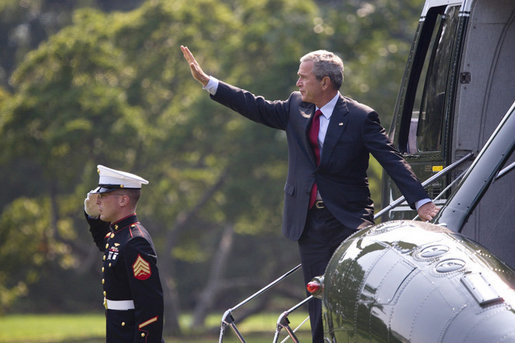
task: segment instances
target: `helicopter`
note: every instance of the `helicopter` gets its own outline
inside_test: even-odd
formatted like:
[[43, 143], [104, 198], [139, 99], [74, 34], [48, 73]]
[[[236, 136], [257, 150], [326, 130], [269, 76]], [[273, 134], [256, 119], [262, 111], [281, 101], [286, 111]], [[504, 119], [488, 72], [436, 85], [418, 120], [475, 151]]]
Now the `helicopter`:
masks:
[[469, 217], [477, 210], [482, 201], [491, 201], [491, 196], [499, 200], [499, 212], [490, 214], [497, 220], [499, 215], [514, 216], [512, 197], [500, 199], [496, 195], [500, 189], [513, 188], [515, 181], [515, 157], [513, 153], [515, 144], [515, 101], [464, 177], [432, 223], [409, 220], [392, 220], [359, 231], [343, 242], [332, 257], [323, 276], [317, 277], [308, 284], [308, 289], [323, 302], [324, 335], [327, 342], [506, 342], [515, 342], [515, 271], [483, 246], [460, 232]]
[[[416, 215], [387, 174], [383, 175], [382, 199], [387, 206], [375, 215], [382, 223], [361, 230], [346, 239], [335, 252], [324, 273], [306, 285], [311, 295], [283, 312], [278, 318], [273, 343], [278, 341], [282, 329], [294, 343], [299, 341], [290, 325], [288, 316], [316, 297], [322, 300], [325, 342], [515, 342], [515, 249], [514, 173], [515, 115], [515, 2], [508, 0], [427, 0], [424, 4], [401, 83], [389, 136], [425, 186], [430, 196], [441, 209], [431, 223], [416, 221]], [[219, 339], [221, 343], [226, 328], [231, 327], [240, 342], [246, 342], [237, 327], [233, 312], [268, 290], [303, 267], [298, 265], [224, 313], [222, 317]]]

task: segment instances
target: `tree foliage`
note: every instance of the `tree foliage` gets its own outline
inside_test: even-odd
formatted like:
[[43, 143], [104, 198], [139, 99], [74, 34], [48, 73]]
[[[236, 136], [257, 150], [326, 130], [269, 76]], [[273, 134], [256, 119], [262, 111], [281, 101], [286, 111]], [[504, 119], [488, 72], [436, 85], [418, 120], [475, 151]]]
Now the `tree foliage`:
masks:
[[[179, 332], [177, 317], [181, 307], [192, 309], [203, 294], [214, 294], [215, 299], [204, 311], [236, 301], [235, 296], [248, 294], [249, 288], [238, 287], [229, 299], [223, 295], [240, 282], [228, 282], [245, 275], [252, 278], [245, 283], [251, 290], [260, 279], [265, 280], [297, 263], [296, 245], [281, 238], [282, 190], [286, 173], [286, 141], [282, 133], [255, 124], [214, 103], [193, 79], [179, 49], [180, 44], [188, 45], [209, 73], [271, 99], [284, 99], [294, 88], [299, 57], [308, 51], [322, 48], [339, 52], [346, 63], [347, 73], [343, 91], [383, 111], [391, 110], [404, 59], [411, 37], [408, 28], [416, 22], [419, 1], [403, 1], [404, 7], [392, 0], [369, 3], [354, 1], [341, 3], [286, 0], [183, 0], [167, 1], [149, 0], [129, 12], [108, 12], [93, 8], [83, 8], [71, 11], [71, 22], [26, 55], [11, 77], [11, 90], [0, 91], [1, 177], [8, 182], [0, 200], [0, 262], [5, 268], [0, 269], [0, 309], [8, 310], [19, 296], [30, 295], [31, 284], [39, 281], [42, 266], [51, 265], [56, 273], [66, 270], [97, 277], [99, 263], [81, 211], [85, 193], [97, 184], [96, 163], [131, 171], [151, 180], [143, 192], [138, 211], [141, 220], [150, 230], [157, 247], [167, 309], [167, 326], [175, 333]], [[231, 268], [210, 265], [210, 259], [217, 253], [220, 261], [230, 261]], [[379, 173], [374, 166], [372, 174], [376, 188]], [[80, 297], [80, 291], [66, 290], [70, 297]], [[211, 293], [202, 288], [207, 284], [212, 285]], [[401, 11], [401, 21], [395, 20]]]

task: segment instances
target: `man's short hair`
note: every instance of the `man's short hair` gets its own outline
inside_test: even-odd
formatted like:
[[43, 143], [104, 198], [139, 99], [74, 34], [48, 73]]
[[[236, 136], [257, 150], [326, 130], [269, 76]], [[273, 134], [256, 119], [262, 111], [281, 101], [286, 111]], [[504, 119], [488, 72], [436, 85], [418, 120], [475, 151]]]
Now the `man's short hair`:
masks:
[[320, 81], [323, 77], [328, 76], [329, 77], [335, 89], [339, 90], [343, 83], [344, 75], [344, 66], [343, 62], [340, 57], [331, 52], [324, 50], [317, 50], [309, 53], [300, 58], [300, 62], [312, 61], [314, 63], [313, 68], [313, 72], [316, 78]]
[[136, 207], [138, 202], [141, 194], [141, 190], [139, 189], [120, 189], [116, 191], [118, 192], [118, 193], [126, 195], [129, 197], [131, 206], [133, 206], [135, 209]]

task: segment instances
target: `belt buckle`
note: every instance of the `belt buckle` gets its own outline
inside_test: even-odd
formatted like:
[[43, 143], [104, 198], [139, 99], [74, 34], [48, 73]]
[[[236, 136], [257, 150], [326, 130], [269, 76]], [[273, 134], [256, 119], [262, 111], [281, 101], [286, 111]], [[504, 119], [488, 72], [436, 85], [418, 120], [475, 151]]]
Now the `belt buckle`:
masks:
[[317, 209], [321, 209], [325, 208], [324, 202], [320, 200], [319, 200], [315, 202], [315, 206]]

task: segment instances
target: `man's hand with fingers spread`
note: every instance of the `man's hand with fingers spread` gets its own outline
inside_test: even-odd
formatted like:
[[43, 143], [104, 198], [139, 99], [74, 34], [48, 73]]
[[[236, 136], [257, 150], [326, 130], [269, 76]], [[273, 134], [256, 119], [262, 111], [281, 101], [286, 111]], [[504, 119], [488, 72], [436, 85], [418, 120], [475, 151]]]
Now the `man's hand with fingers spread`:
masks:
[[189, 64], [192, 75], [192, 76], [204, 86], [206, 86], [209, 80], [209, 76], [205, 73], [204, 72], [189, 49], [186, 47], [181, 45], [181, 50], [184, 56], [184, 57]]

